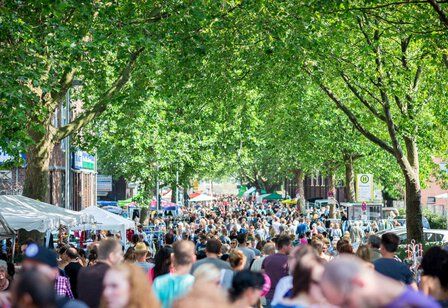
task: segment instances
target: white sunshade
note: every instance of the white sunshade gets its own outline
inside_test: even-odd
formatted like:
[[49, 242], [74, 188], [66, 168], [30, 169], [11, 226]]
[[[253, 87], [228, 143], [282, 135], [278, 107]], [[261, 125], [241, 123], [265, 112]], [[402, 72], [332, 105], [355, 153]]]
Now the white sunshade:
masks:
[[[135, 222], [118, 215], [102, 209], [96, 206], [90, 206], [80, 212], [86, 215], [90, 215], [95, 223], [95, 227], [91, 225], [77, 226], [72, 229], [79, 230], [93, 229], [104, 230], [111, 230], [122, 231], [128, 229], [135, 229]], [[125, 237], [125, 234], [121, 235]]]
[[437, 199], [448, 199], [448, 193], [445, 193], [437, 195], [434, 197]]
[[88, 217], [83, 217], [82, 213], [69, 210], [46, 203], [23, 196], [17, 195], [0, 195], [0, 212], [12, 229], [24, 229], [28, 231], [36, 230], [40, 232], [45, 232], [49, 229], [56, 229], [60, 225], [73, 226], [77, 224], [81, 224]]
[[189, 200], [191, 202], [203, 202], [216, 200], [216, 198], [209, 196], [205, 194], [201, 194], [201, 195], [195, 197]]
[[0, 240], [7, 238], [11, 238], [13, 237], [15, 233], [14, 231], [8, 224], [2, 215], [0, 213]]

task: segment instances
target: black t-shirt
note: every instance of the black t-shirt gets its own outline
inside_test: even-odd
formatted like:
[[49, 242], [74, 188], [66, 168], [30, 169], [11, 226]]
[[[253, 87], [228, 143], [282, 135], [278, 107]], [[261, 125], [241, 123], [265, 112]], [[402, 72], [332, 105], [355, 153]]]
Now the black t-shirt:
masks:
[[386, 258], [380, 258], [373, 262], [376, 271], [382, 274], [391, 278], [402, 282], [406, 284], [410, 284], [414, 282], [414, 278], [412, 273], [407, 265], [394, 259]]
[[65, 268], [65, 272], [67, 275], [69, 279], [72, 291], [75, 298], [78, 298], [77, 289], [77, 282], [78, 274], [80, 270], [83, 267], [77, 262], [70, 262]]

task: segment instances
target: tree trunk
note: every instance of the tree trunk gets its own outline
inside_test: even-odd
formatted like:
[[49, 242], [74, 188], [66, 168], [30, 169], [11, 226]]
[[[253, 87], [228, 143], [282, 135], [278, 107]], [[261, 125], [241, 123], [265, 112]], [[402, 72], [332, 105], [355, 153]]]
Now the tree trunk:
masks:
[[35, 142], [34, 144], [28, 147], [26, 161], [27, 161], [25, 182], [24, 185], [23, 195], [27, 197], [45, 202], [49, 202], [48, 188], [49, 184], [49, 171], [50, 155], [53, 149], [54, 145], [49, 137], [36, 132], [30, 132], [30, 134], [33, 138]]
[[176, 184], [172, 183], [170, 187], [172, 192], [171, 197], [171, 201], [172, 203], [176, 203], [177, 199], [176, 201], [176, 192], [177, 192], [176, 188]]
[[304, 180], [305, 176], [303, 170], [299, 169], [295, 170], [295, 178], [297, 186], [296, 191], [296, 195], [298, 195], [298, 199], [297, 201], [298, 207], [298, 211], [304, 211], [305, 209], [305, 201], [306, 203], [305, 197]]
[[[328, 173], [329, 181], [328, 193], [332, 193], [333, 199], [335, 200], [336, 196], [335, 177], [334, 170], [330, 168]], [[335, 217], [335, 210], [334, 212], [335, 206], [334, 202], [330, 202], [329, 205], [330, 209], [329, 210], [329, 214], [330, 218], [334, 219]]]
[[345, 188], [344, 186], [345, 195], [347, 202], [354, 202], [355, 200], [355, 182], [354, 165], [353, 156], [349, 154], [345, 155], [344, 154], [345, 174]]
[[417, 144], [414, 139], [408, 138], [404, 138], [406, 147], [406, 157], [412, 169], [402, 167], [406, 183], [405, 204], [406, 202], [406, 215], [407, 237], [408, 241], [413, 239], [417, 242], [422, 242], [423, 238], [422, 212], [421, 205], [421, 190], [419, 178], [419, 160]]

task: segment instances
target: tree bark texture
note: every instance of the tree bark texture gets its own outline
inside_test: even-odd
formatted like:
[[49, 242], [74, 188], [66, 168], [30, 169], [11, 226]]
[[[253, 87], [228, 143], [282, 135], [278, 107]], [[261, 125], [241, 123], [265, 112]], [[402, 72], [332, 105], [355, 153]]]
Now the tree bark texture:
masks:
[[354, 167], [354, 163], [353, 156], [349, 154], [345, 155], [344, 154], [345, 174], [345, 185], [344, 189], [345, 191], [345, 195], [347, 202], [354, 202], [356, 197], [355, 196], [355, 180]]
[[42, 135], [35, 132], [30, 132], [30, 135], [34, 137], [35, 143], [30, 146], [27, 151], [27, 157], [26, 176], [24, 186], [23, 195], [30, 198], [39, 200], [43, 202], [49, 202], [48, 188], [49, 184], [49, 170], [50, 156], [54, 146], [50, 138], [46, 135]]
[[303, 170], [299, 169], [295, 170], [295, 176], [297, 187], [296, 192], [299, 196], [298, 201], [297, 199], [298, 210], [299, 212], [304, 210], [305, 208], [305, 201], [306, 203], [305, 197], [305, 193], [304, 182], [305, 176]]
[[[328, 176], [329, 180], [328, 193], [332, 193], [334, 201], [336, 199], [335, 174], [333, 169], [331, 167], [329, 170]], [[334, 202], [331, 202], [329, 205], [330, 209], [329, 210], [329, 215], [331, 219], [335, 218], [335, 206]]]

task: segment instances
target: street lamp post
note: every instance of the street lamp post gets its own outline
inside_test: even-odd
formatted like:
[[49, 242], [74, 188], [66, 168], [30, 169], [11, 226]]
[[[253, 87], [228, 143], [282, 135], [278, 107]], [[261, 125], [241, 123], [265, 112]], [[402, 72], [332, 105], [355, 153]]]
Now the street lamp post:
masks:
[[[64, 187], [65, 191], [64, 193], [65, 197], [64, 207], [67, 209], [70, 209], [70, 136], [65, 137], [65, 183]], [[65, 125], [70, 122], [70, 87], [67, 91], [66, 96], [66, 104], [65, 117], [66, 123], [63, 124]]]

